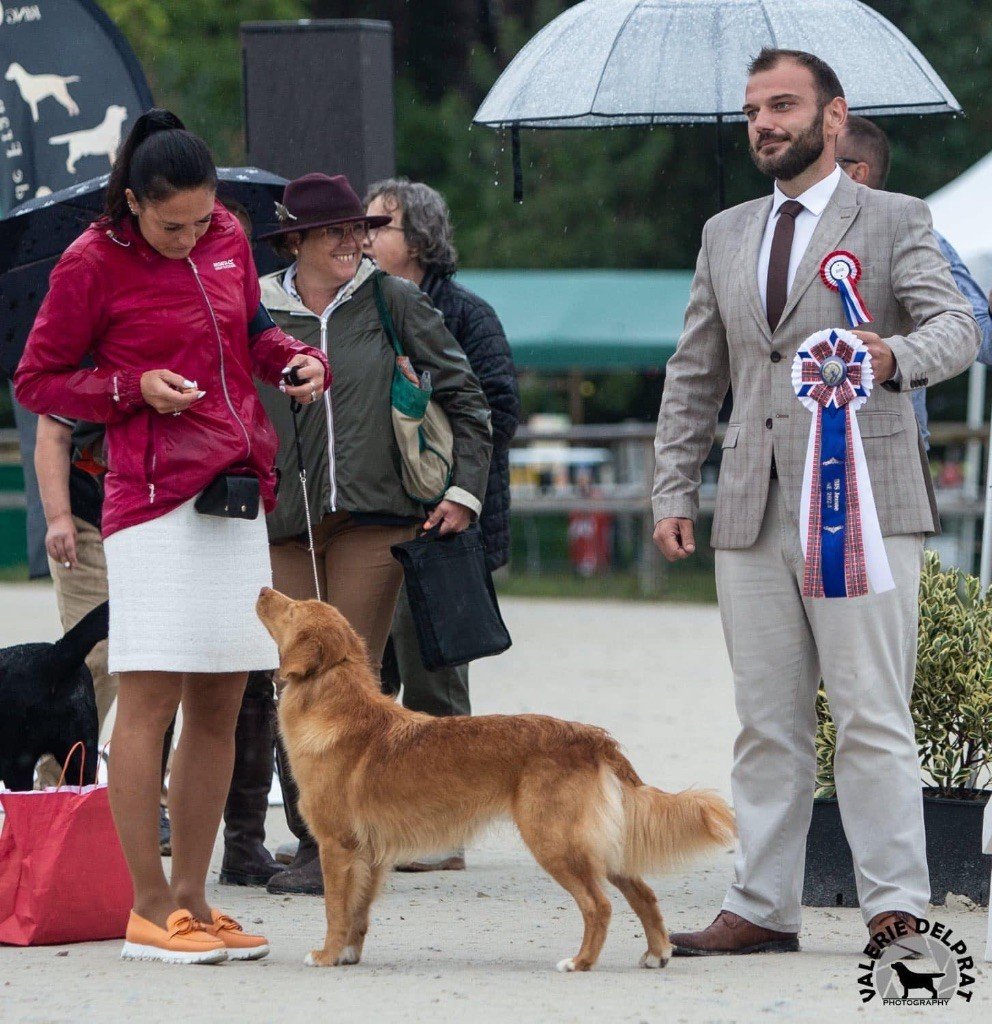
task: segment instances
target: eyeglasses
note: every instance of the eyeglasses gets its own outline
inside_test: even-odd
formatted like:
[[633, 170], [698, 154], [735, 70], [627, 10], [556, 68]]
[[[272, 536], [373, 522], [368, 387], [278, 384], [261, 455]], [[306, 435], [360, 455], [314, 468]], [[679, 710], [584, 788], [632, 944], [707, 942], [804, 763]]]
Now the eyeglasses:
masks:
[[367, 232], [367, 238], [370, 243], [374, 243], [380, 231], [390, 230], [404, 232], [405, 229], [401, 226], [388, 224], [378, 227], [369, 229]]
[[358, 245], [362, 245], [370, 233], [367, 224], [363, 222], [336, 226], [327, 226], [318, 229], [332, 245], [341, 245], [347, 238], [352, 237]]

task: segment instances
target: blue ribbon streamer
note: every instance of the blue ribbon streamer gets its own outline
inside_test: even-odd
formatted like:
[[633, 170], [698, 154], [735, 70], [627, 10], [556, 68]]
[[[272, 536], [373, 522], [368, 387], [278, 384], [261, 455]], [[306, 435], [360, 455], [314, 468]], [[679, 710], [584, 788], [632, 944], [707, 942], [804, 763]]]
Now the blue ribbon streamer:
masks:
[[847, 407], [828, 406], [820, 410], [820, 446], [821, 558], [821, 572], [824, 597], [846, 597], [845, 557], [847, 468], [846, 447]]

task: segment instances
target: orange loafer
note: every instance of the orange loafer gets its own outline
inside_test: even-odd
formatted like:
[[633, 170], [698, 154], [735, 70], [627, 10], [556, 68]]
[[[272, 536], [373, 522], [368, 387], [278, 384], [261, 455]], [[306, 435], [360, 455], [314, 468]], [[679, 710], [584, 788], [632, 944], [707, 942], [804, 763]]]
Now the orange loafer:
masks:
[[212, 910], [212, 923], [202, 925], [208, 933], [223, 943], [230, 960], [254, 960], [263, 958], [271, 951], [266, 937], [246, 933], [241, 925], [230, 916], [216, 910]]
[[185, 964], [215, 964], [228, 959], [228, 950], [226, 944], [205, 930], [205, 926], [183, 908], [169, 915], [165, 929], [160, 928], [137, 914], [132, 910], [129, 917], [121, 960], [145, 960]]

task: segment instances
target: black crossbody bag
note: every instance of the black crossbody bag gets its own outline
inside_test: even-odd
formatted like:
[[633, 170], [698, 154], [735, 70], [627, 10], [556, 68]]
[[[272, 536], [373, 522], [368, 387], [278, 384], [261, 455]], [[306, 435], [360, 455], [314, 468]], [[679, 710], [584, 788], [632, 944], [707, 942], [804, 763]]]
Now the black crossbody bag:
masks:
[[193, 506], [198, 513], [217, 517], [253, 520], [258, 517], [260, 501], [260, 486], [258, 478], [251, 474], [241, 474], [224, 472], [217, 477], [199, 494]]

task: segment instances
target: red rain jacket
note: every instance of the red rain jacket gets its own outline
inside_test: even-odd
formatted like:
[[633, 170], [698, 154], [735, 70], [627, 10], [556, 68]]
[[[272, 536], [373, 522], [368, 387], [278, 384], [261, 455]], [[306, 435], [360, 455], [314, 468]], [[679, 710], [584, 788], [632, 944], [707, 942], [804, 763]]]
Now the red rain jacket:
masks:
[[[211, 224], [186, 260], [165, 258], [145, 242], [135, 223], [112, 228], [105, 220], [90, 226], [66, 251], [50, 275], [50, 288], [36, 319], [15, 376], [15, 395], [30, 411], [107, 423], [105, 498], [102, 522], [104, 536], [162, 515], [187, 502], [224, 470], [248, 471], [259, 477], [266, 512], [275, 506], [277, 437], [259, 401], [253, 377], [278, 385], [281, 371], [296, 353], [306, 353], [325, 366], [325, 386], [331, 379], [325, 356], [276, 328], [260, 304], [260, 287], [250, 245], [235, 217], [217, 202]], [[140, 394], [140, 375], [154, 369], [168, 369], [194, 382], [207, 394], [179, 416], [156, 413]], [[93, 368], [80, 368], [89, 357]]]

